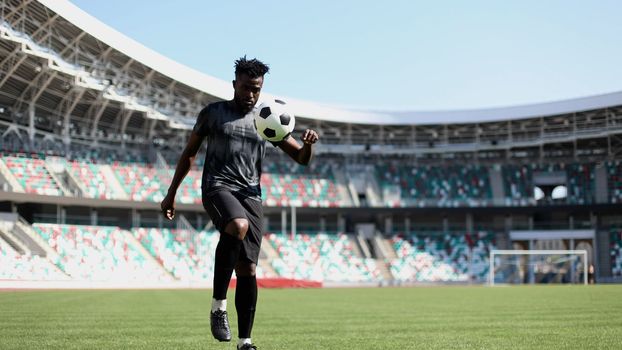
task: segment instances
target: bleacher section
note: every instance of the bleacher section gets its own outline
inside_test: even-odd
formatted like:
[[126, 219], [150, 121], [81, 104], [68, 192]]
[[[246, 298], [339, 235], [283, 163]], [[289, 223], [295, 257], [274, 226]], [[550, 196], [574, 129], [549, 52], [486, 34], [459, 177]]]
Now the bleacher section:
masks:
[[567, 203], [572, 204], [592, 204], [595, 200], [595, 181], [594, 164], [569, 164], [566, 166], [568, 194]]
[[347, 235], [341, 233], [337, 234], [317, 233], [300, 233], [293, 237], [275, 233], [266, 234], [266, 241], [278, 252], [278, 258], [272, 260], [272, 266], [280, 277], [329, 282], [369, 282], [381, 280], [381, 273], [373, 259], [366, 259], [355, 256], [351, 242]]
[[330, 163], [323, 163], [318, 165], [306, 166], [302, 166], [295, 163], [276, 162], [272, 162], [264, 167], [261, 182], [263, 191], [262, 195], [263, 199], [267, 206], [282, 206], [287, 207], [293, 205], [307, 207], [335, 207], [342, 206], [348, 201], [339, 195], [337, 182], [331, 168]]
[[62, 272], [47, 259], [35, 255], [21, 254], [17, 252], [0, 237], [0, 280], [53, 281], [65, 281], [71, 278]]
[[82, 184], [86, 191], [85, 197], [103, 199], [116, 199], [114, 192], [109, 184], [107, 184], [106, 180], [98, 164], [97, 164], [72, 161], [67, 163], [67, 170], [71, 172], [74, 177]]
[[610, 203], [622, 203], [622, 161], [617, 160], [613, 161], [607, 162], [608, 187], [609, 199]]
[[611, 262], [612, 276], [617, 277], [622, 277], [622, 231], [618, 230], [612, 230], [610, 237], [610, 246]]
[[211, 281], [213, 274], [213, 269], [214, 253], [218, 240], [219, 234], [213, 231], [209, 232], [202, 231], [195, 236], [189, 231], [185, 230], [158, 229], [152, 228], [147, 229], [142, 228], [132, 230], [133, 234], [167, 271], [171, 272], [176, 279], [187, 281]]
[[[443, 166], [392, 164], [377, 165], [375, 175], [379, 186], [380, 196], [387, 207], [436, 207], [489, 206], [499, 203], [510, 206], [522, 206], [535, 205], [534, 194], [534, 174], [552, 172], [565, 174], [567, 190], [566, 204], [592, 204], [595, 200], [595, 163], [545, 164], [463, 165]], [[111, 161], [107, 163], [99, 163], [84, 159], [66, 161], [65, 167], [68, 175], [80, 183], [83, 197], [101, 199], [125, 199], [158, 202], [163, 198], [174, 174], [174, 164], [163, 169], [148, 163]], [[274, 161], [265, 163], [261, 180], [264, 204], [268, 206], [340, 207], [353, 205], [350, 195], [344, 188], [341, 192], [333, 162], [322, 162], [306, 167], [290, 161]], [[43, 155], [21, 155], [9, 154], [2, 159], [10, 174], [27, 193], [54, 195], [64, 195], [62, 186], [49, 172]], [[179, 203], [201, 204], [201, 166], [195, 166], [188, 174], [179, 188], [176, 199]], [[622, 203], [622, 161], [606, 162], [607, 176], [609, 203]], [[493, 198], [489, 172], [491, 166], [500, 167], [504, 198]], [[112, 175], [121, 186], [116, 193], [113, 186], [102, 172], [102, 167], [109, 167]]]
[[159, 202], [164, 198], [164, 194], [167, 189], [166, 184], [170, 179], [163, 175], [163, 170], [159, 171], [153, 167], [140, 164], [113, 162], [111, 165], [112, 170], [123, 188], [131, 200], [138, 201], [148, 201]]
[[[111, 165], [112, 172], [129, 198], [136, 201], [151, 201], [158, 202], [164, 197], [174, 173], [174, 169], [159, 169], [151, 165], [140, 163], [125, 163], [113, 161]], [[101, 174], [100, 167], [103, 165], [73, 161], [69, 169], [84, 183], [87, 190], [86, 197], [93, 198], [103, 198], [107, 199], [114, 198], [114, 193], [106, 182], [105, 177]], [[201, 172], [192, 168], [189, 172], [178, 190], [176, 198], [179, 203], [201, 203]]]
[[390, 270], [396, 280], [406, 282], [481, 282], [486, 279], [488, 271], [488, 260], [489, 252], [493, 247], [493, 235], [485, 232], [478, 232], [474, 234], [464, 234], [460, 235], [452, 234], [429, 235], [415, 234], [403, 234], [394, 236], [391, 240], [398, 258], [390, 262]]
[[135, 241], [130, 239], [125, 232], [115, 227], [104, 227], [44, 224], [34, 224], [33, 229], [60, 255], [60, 261], [53, 261], [61, 270], [75, 280], [98, 281], [164, 281], [170, 279], [152, 260], [146, 259], [137, 246]]
[[544, 165], [530, 164], [517, 165], [509, 164], [502, 166], [502, 173], [504, 182], [505, 198], [506, 205], [511, 206], [521, 206], [532, 205], [535, 203], [534, 196], [534, 173], [538, 172], [545, 173], [561, 172], [566, 174], [567, 198], [565, 203], [572, 204], [592, 204], [595, 200], [595, 181], [594, 164], [585, 164], [577, 163], [565, 164], [561, 163]]
[[387, 204], [394, 207], [415, 206], [419, 207], [428, 206], [453, 207], [464, 206], [479, 206], [486, 205], [493, 198], [487, 168], [482, 166], [467, 165], [463, 166], [434, 166], [422, 165], [416, 166], [389, 164], [376, 166], [377, 175], [385, 200], [388, 192], [393, 192], [397, 187], [399, 194], [399, 198], [393, 200], [389, 199]]
[[[341, 198], [338, 192], [336, 180], [328, 164], [315, 167], [305, 167], [295, 164], [286, 166], [278, 163], [273, 163], [265, 168], [261, 181], [264, 190], [263, 199], [268, 206], [288, 206], [292, 205], [318, 207], [336, 207], [347, 203], [347, 199]], [[111, 165], [113, 173], [130, 199], [138, 201], [159, 201], [163, 198], [174, 173], [174, 167], [167, 170], [158, 169], [154, 166], [140, 163], [124, 163], [113, 161]], [[83, 183], [87, 191], [85, 196], [91, 198], [109, 199], [114, 198], [113, 193], [99, 170], [100, 165], [74, 161], [70, 162], [69, 171]], [[201, 170], [191, 169], [178, 190], [176, 200], [181, 203], [201, 203]]]
[[[214, 256], [220, 235], [216, 230], [193, 232], [188, 230], [174, 229], [139, 228], [132, 230], [132, 233], [157, 261], [178, 280], [193, 282], [211, 282], [213, 278]], [[255, 273], [259, 278], [275, 276], [267, 276], [262, 266], [258, 265]]]
[[[176, 201], [182, 203], [193, 203], [200, 204], [202, 203], [201, 180], [201, 171], [192, 169], [188, 173], [179, 188], [177, 192]], [[170, 181], [162, 185], [163, 191], [163, 195], [167, 191]], [[174, 175], [174, 169], [171, 169], [169, 179], [172, 179]]]
[[502, 174], [505, 196], [505, 204], [509, 206], [523, 206], [533, 203], [530, 201], [533, 197], [532, 172], [531, 166], [525, 165], [504, 165], [502, 168]]
[[[126, 231], [116, 227], [43, 224], [32, 224], [33, 229], [55, 254], [46, 258], [19, 252], [0, 237], [0, 280], [51, 281], [161, 282], [166, 283], [181, 282], [185, 285], [207, 285], [213, 280], [214, 254], [219, 237], [217, 231], [200, 231], [142, 228]], [[271, 247], [272, 255], [257, 267], [258, 278], [274, 277], [337, 284], [360, 283], [401, 284], [434, 282], [439, 283], [485, 283], [488, 277], [489, 253], [494, 248], [494, 233], [478, 232], [471, 234], [445, 233], [420, 233], [398, 234], [387, 239], [395, 253], [394, 258], [387, 258], [383, 261], [360, 257], [353, 245], [354, 241], [345, 233], [298, 233], [293, 237], [284, 234], [270, 233], [265, 235], [263, 244]], [[612, 277], [622, 277], [622, 232], [613, 229], [610, 233], [610, 254]], [[391, 275], [381, 273], [386, 267]], [[261, 267], [267, 263], [270, 267]]]
[[12, 174], [25, 191], [27, 193], [36, 193], [34, 194], [61, 196], [62, 192], [55, 180], [52, 177], [45, 166], [45, 160], [36, 158], [12, 156], [4, 156], [2, 159]]

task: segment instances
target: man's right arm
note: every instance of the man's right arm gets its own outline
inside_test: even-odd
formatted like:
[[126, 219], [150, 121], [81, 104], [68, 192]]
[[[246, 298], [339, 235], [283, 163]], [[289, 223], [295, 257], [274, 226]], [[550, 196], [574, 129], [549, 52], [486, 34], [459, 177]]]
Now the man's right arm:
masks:
[[178, 161], [174, 175], [168, 190], [167, 194], [161, 203], [161, 208], [164, 215], [167, 219], [171, 220], [174, 218], [175, 212], [174, 203], [177, 190], [190, 169], [201, 145], [203, 138], [194, 131], [193, 131]]

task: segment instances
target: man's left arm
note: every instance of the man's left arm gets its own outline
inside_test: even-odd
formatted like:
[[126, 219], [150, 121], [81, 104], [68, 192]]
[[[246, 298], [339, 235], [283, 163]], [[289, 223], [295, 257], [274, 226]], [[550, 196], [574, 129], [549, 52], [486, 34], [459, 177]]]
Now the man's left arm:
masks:
[[314, 130], [308, 129], [304, 131], [304, 132], [301, 138], [303, 144], [302, 146], [291, 136], [284, 140], [276, 144], [280, 148], [293, 159], [293, 160], [302, 165], [308, 165], [311, 160], [313, 156], [313, 145], [317, 142], [319, 138], [318, 133]]

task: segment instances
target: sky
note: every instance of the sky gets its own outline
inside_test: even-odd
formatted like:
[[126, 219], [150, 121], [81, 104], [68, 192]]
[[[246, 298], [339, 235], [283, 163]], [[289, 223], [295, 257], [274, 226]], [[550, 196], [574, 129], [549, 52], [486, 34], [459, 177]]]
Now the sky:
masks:
[[409, 1], [319, 0], [307, 1], [245, 0], [214, 1], [208, 0], [70, 0], [78, 7], [120, 32], [163, 55], [204, 73], [226, 81], [233, 80], [233, 62], [241, 56], [256, 57], [270, 65], [271, 71], [266, 77], [263, 90], [272, 94], [350, 108], [398, 110], [448, 110], [514, 106], [622, 91], [622, 0], [578, 1], [573, 0], [457, 1]]

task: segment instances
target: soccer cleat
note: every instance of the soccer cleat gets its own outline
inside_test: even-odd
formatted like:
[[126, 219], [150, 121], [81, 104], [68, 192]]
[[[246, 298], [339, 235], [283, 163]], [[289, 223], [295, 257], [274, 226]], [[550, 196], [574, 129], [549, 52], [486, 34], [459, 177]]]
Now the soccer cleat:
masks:
[[227, 342], [231, 340], [231, 334], [227, 314], [227, 312], [222, 310], [218, 310], [210, 313], [210, 325], [212, 334], [214, 338], [222, 342]]
[[241, 346], [237, 346], [237, 350], [257, 350], [257, 347], [255, 345], [251, 344], [244, 344]]

